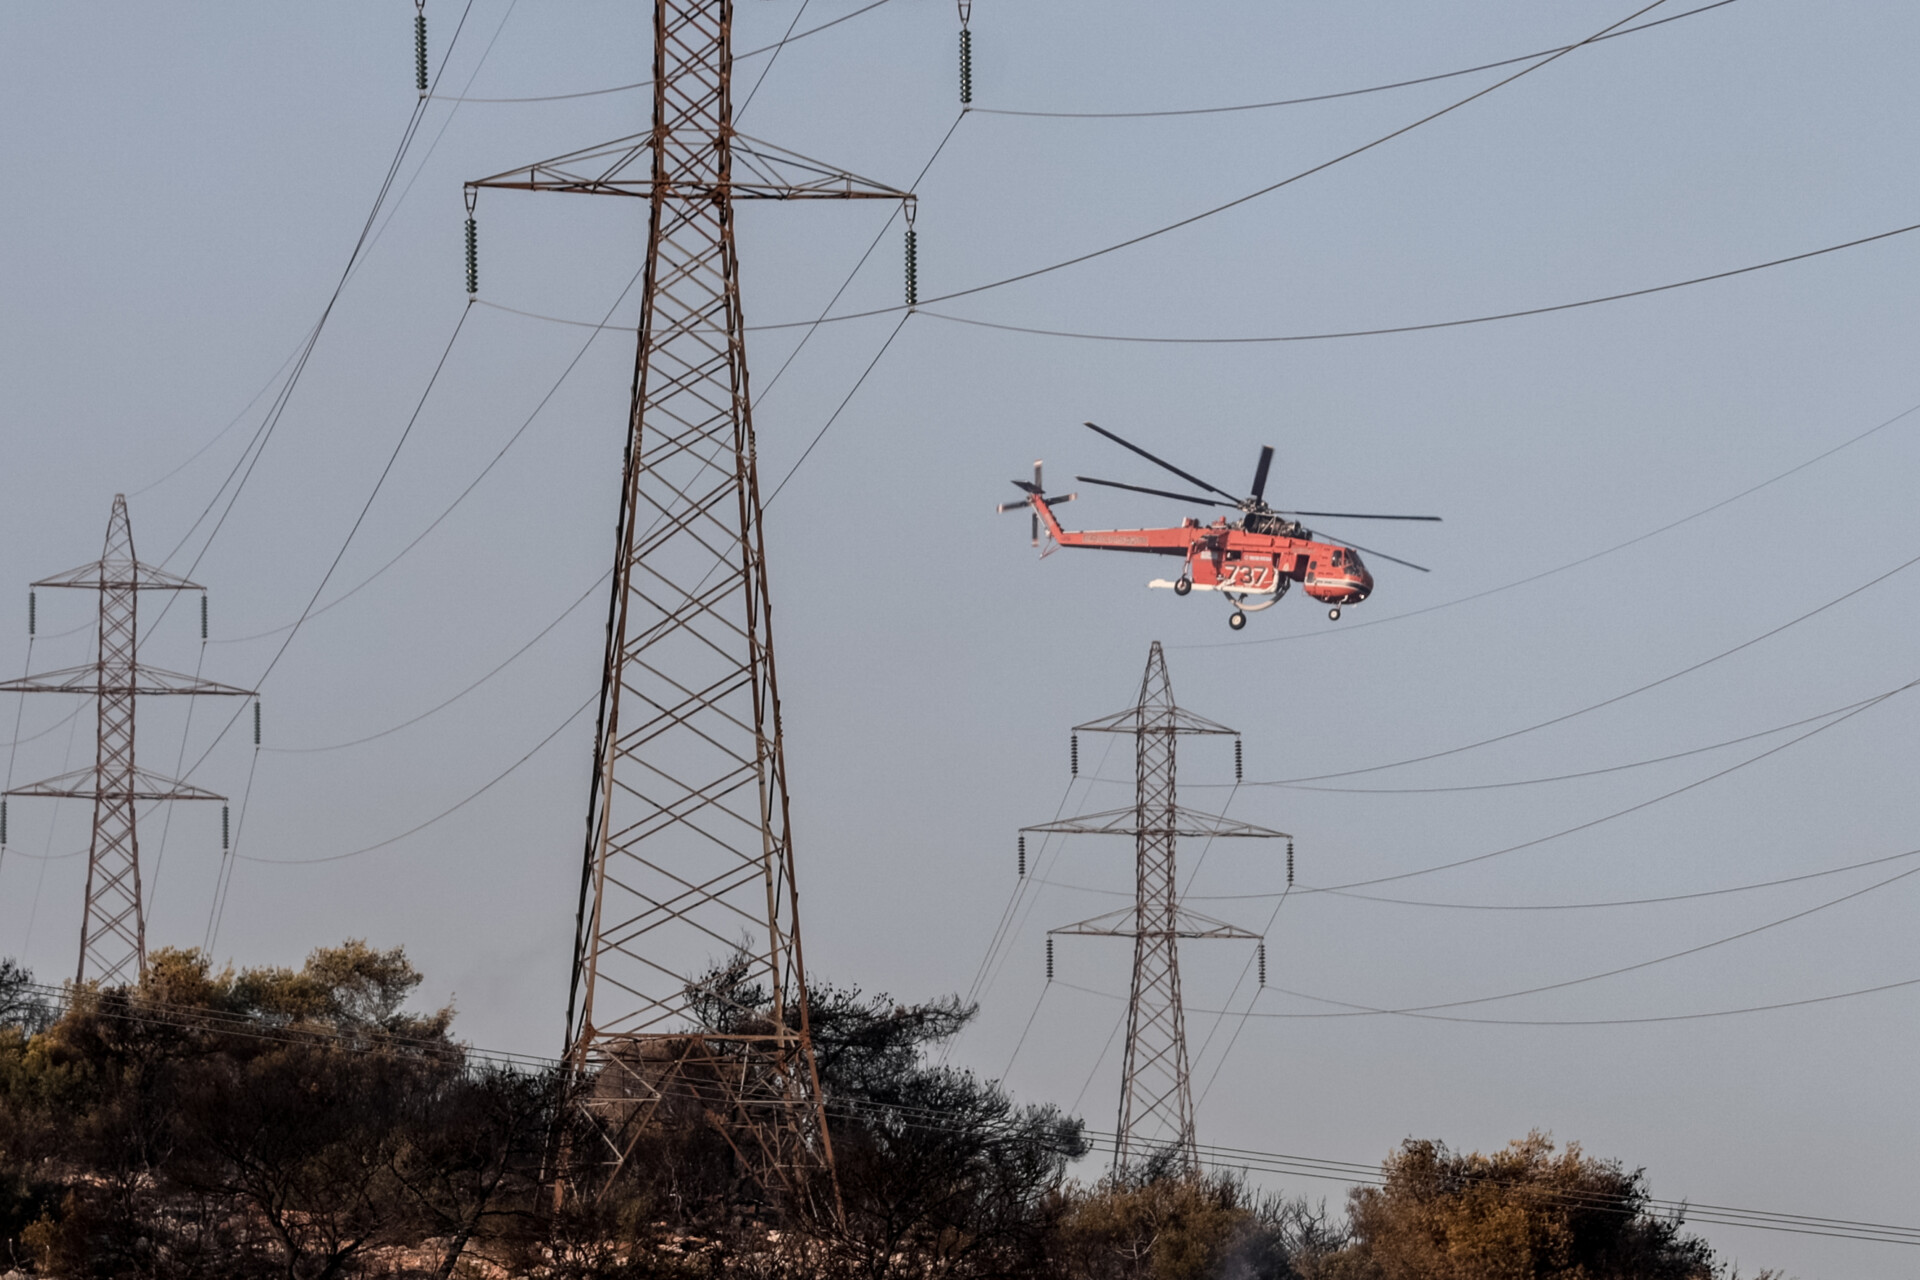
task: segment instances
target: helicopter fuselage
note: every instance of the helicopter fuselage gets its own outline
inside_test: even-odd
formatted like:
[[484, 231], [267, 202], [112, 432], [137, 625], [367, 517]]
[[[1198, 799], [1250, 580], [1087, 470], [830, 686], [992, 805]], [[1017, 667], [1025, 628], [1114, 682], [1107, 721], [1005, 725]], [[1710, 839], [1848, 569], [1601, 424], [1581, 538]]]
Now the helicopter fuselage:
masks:
[[[1043, 496], [1035, 494], [1031, 502], [1055, 544], [1064, 546], [1182, 557], [1186, 570], [1178, 582], [1154, 582], [1184, 594], [1189, 590], [1218, 590], [1232, 597], [1272, 597], [1275, 601], [1296, 583], [1312, 598], [1335, 606], [1361, 602], [1372, 592], [1373, 579], [1357, 552], [1343, 545], [1312, 539], [1298, 524], [1263, 514], [1252, 514], [1240, 521], [1217, 520], [1207, 525], [1192, 517], [1175, 527], [1069, 531], [1061, 527]], [[1247, 524], [1264, 524], [1274, 531], [1253, 531]]]

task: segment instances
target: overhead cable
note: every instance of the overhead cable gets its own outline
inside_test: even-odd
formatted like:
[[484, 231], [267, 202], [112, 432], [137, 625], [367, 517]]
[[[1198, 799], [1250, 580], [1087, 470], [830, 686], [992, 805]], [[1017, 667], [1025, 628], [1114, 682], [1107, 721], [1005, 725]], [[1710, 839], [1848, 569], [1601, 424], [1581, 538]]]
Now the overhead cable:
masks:
[[424, 721], [475, 691], [535, 646], [597, 593], [612, 574], [610, 570], [604, 572], [569, 606], [525, 643], [484, 674], [425, 711], [379, 731], [346, 741], [316, 746], [263, 748], [271, 753], [304, 754], [334, 751], [361, 745], [386, 737]]
[[1204, 649], [1275, 643], [1343, 634], [1367, 627], [1382, 625], [1455, 607], [1509, 591], [1563, 573], [1644, 542], [1699, 519], [1780, 482], [1843, 451], [1920, 412], [1920, 403], [1913, 404], [1857, 435], [1852, 436], [1771, 477], [1698, 510], [1646, 532], [1546, 570], [1444, 602], [1407, 611], [1353, 622], [1338, 629], [1322, 629], [1251, 640], [1167, 646], [1173, 649]]
[[[92, 998], [89, 1009], [95, 1016], [142, 1025], [204, 1031], [270, 1043], [329, 1041], [348, 1051], [368, 1053], [407, 1047], [426, 1054], [458, 1053], [463, 1061], [520, 1070], [551, 1070], [564, 1065], [561, 1059], [388, 1034], [371, 1040], [320, 1026], [291, 1028], [245, 1014], [176, 1006], [141, 999], [105, 1000]], [[1637, 1213], [1649, 1209], [1704, 1223], [1903, 1244], [1920, 1244], [1920, 1227], [1765, 1210], [1648, 1196], [1640, 1202], [1643, 1208], [1626, 1208], [1617, 1198], [1566, 1190], [1537, 1192], [1551, 1201], [1615, 1213]], [[1332, 1180], [1352, 1184], [1382, 1184], [1388, 1179], [1382, 1165], [1197, 1143], [1201, 1163], [1215, 1168]], [[951, 1113], [923, 1107], [828, 1100], [828, 1113], [856, 1120], [877, 1114], [915, 1128], [945, 1130], [955, 1122]], [[73, 989], [31, 982], [25, 986], [53, 1012], [62, 1013], [72, 1007]], [[1081, 1134], [1093, 1151], [1112, 1151], [1117, 1138], [1110, 1132], [1083, 1127]], [[1011, 1132], [1011, 1126], [987, 1126], [1000, 1132]]]
[[[654, 82], [650, 79], [600, 89], [548, 95], [503, 97], [475, 97], [463, 96], [449, 100], [465, 103], [482, 103], [493, 104], [561, 101], [614, 94], [650, 87]], [[790, 33], [775, 43], [733, 55], [734, 63], [771, 53], [775, 54], [789, 44], [834, 27], [882, 6], [890, 0], [872, 0], [863, 7], [797, 34]]]
[[[439, 131], [397, 197], [386, 207], [386, 216], [357, 249], [342, 282], [350, 282], [364, 267], [368, 255], [394, 221], [458, 110], [457, 105], [443, 121]], [[310, 332], [291, 352], [276, 371], [238, 414], [187, 458], [168, 472], [129, 493], [129, 497], [139, 496], [179, 474], [227, 435], [279, 379], [282, 373], [297, 360], [314, 335]], [[518, 2], [511, 0], [468, 80], [469, 87], [485, 63]], [[441, 64], [443, 69], [452, 51], [451, 43]], [[465, 20], [464, 15], [454, 38], [456, 43]]]
[[[1477, 903], [1395, 898], [1333, 889], [1316, 889], [1304, 884], [1298, 886], [1301, 892], [1314, 892], [1361, 901], [1428, 909], [1511, 912], [1553, 912], [1623, 908], [1674, 903], [1750, 892], [1829, 877], [1920, 856], [1918, 848], [1815, 871], [1744, 884], [1651, 897], [1567, 903]], [[1287, 892], [1198, 895], [1182, 895], [1182, 901], [1202, 902], [1271, 900], [1286, 897]], [[1131, 893], [1047, 879], [1039, 883], [1072, 891], [1117, 897], [1133, 898]]]
[[[949, 323], [1030, 335], [1096, 341], [1169, 345], [1250, 345], [1360, 338], [1441, 330], [1550, 314], [1638, 298], [1750, 274], [1909, 234], [1920, 229], [1916, 223], [1796, 254], [1682, 280], [1567, 302], [1446, 320], [1391, 326], [1260, 336], [1153, 336], [1114, 334], [1042, 328], [956, 316], [918, 306], [919, 313]], [[905, 307], [888, 307], [815, 319], [745, 326], [749, 332], [805, 327], [891, 314]], [[481, 299], [481, 305], [533, 319], [575, 327], [602, 328], [608, 325], [520, 309]], [[976, 292], [1025, 278], [1018, 277], [966, 291]]]
[[1920, 872], [1920, 867], [1913, 867], [1863, 887], [1786, 916], [1700, 944], [1645, 960], [1576, 978], [1483, 996], [1436, 1003], [1381, 1010], [1358, 1006], [1348, 1006], [1352, 1012], [1328, 1016], [1373, 1016], [1380, 1013], [1403, 1014], [1426, 1013], [1474, 1006], [1562, 990], [1635, 972], [1699, 954], [1770, 931], [1907, 880]]
[[429, 818], [391, 837], [350, 851], [322, 856], [295, 858], [268, 858], [235, 853], [233, 857], [247, 862], [271, 865], [311, 865], [341, 861], [384, 849], [444, 820], [473, 802], [521, 768], [599, 700], [597, 691], [522, 756], [472, 792]]
[[[1676, 681], [1779, 635], [1892, 578], [1920, 562], [1920, 556], [1915, 556], [1850, 590], [1764, 632], [1664, 676], [1582, 707], [1507, 732], [1444, 749], [1375, 765], [1280, 780], [1276, 783], [1256, 783], [1251, 785], [1293, 785], [1373, 773], [1444, 758], [1523, 736], [1591, 713]], [[1868, 707], [1911, 686], [1906, 684], [1865, 701]]]
[[[1249, 203], [1368, 152], [1462, 108], [1550, 64], [1666, 2], [1655, 0], [1587, 38], [1451, 103], [1358, 146], [1243, 195], [1159, 227], [1054, 263], [977, 285], [926, 298], [923, 305], [941, 303], [1037, 278], [1138, 245]], [[833, 322], [907, 310], [903, 305], [830, 317]], [[817, 322], [802, 321], [749, 327], [749, 331], [796, 327]]]
[[1548, 834], [1492, 851], [1410, 871], [1353, 881], [1315, 889], [1299, 888], [1301, 893], [1326, 893], [1406, 880], [1483, 862], [1535, 847], [1615, 821], [1710, 784], [1773, 756], [1844, 723], [1920, 683], [1916, 681], [1875, 699], [1864, 706], [1821, 724], [1784, 742], [1696, 780], [1648, 799]]
[[1276, 1020], [1319, 1019], [1366, 1015], [1400, 1016], [1426, 1020], [1508, 1026], [1562, 1026], [1566, 1027], [1643, 1025], [1716, 1019], [1819, 1005], [1920, 986], [1920, 977], [1788, 1001], [1679, 1014], [1581, 1019], [1503, 1018], [1406, 1011], [1357, 1005], [1270, 985], [1269, 990], [1319, 1003], [1347, 1006], [1353, 1013], [1276, 1012], [1253, 1012], [1248, 1017]]
[[[463, 306], [458, 319], [407, 421], [399, 433], [384, 465], [355, 518], [302, 612], [287, 632], [279, 647], [254, 682], [257, 687], [262, 686], [282, 659], [301, 627], [311, 616], [318, 601], [360, 529], [398, 460], [452, 352], [471, 310], [470, 306]], [[248, 705], [242, 701], [214, 740], [181, 777], [190, 777], [209, 756], [224, 736], [246, 711]]]
[[[1196, 108], [1119, 111], [1053, 111], [974, 107], [981, 114], [1036, 118], [1087, 119], [1131, 119], [1197, 116], [1255, 111], [1348, 98], [1421, 85], [1540, 59], [1549, 55], [1571, 51], [1577, 45], [1567, 45], [1451, 71], [1360, 88], [1279, 100]], [[1586, 43], [1594, 43], [1644, 31], [1726, 6], [1736, 0], [1716, 0], [1707, 5], [1605, 34]]]
[[[1342, 787], [1320, 786], [1283, 780], [1255, 781], [1238, 784], [1191, 783], [1185, 785], [1199, 789], [1244, 785], [1270, 787], [1333, 794], [1386, 795], [1442, 794], [1506, 789], [1551, 784], [1608, 775], [1680, 760], [1761, 739], [1823, 720], [1864, 705], [1874, 698], [1865, 698], [1782, 724], [1698, 747], [1623, 763], [1564, 773], [1481, 783], [1418, 787]], [[1089, 781], [1104, 785], [1133, 787], [1133, 780], [1093, 777]]]
[[[523, 421], [493, 456], [453, 499], [412, 539], [378, 568], [325, 604], [311, 610], [307, 618], [324, 614], [358, 593], [391, 569], [430, 535], [468, 498], [516, 445], [578, 366], [597, 337], [597, 333], [587, 339]], [[232, 644], [249, 642], [288, 632], [298, 625], [296, 621], [246, 636], [210, 642]], [[610, 316], [640, 279], [643, 268], [636, 270], [606, 313]], [[472, 299], [468, 305], [487, 305], [484, 300]], [[597, 325], [596, 330], [615, 326]]]
[[1109, 342], [1185, 345], [1239, 345], [1313, 341], [1391, 335], [1445, 329], [1543, 315], [1646, 296], [1765, 270], [1908, 234], [1920, 228], [1916, 223], [1817, 249], [1725, 271], [1669, 283], [1575, 301], [1458, 319], [1363, 329], [1266, 336], [1148, 336], [1109, 334], [1027, 327], [924, 311], [933, 318], [963, 325], [1034, 335]]
[[[252, 438], [201, 514], [163, 559], [163, 565], [177, 557], [231, 486], [226, 505], [186, 572], [187, 577], [204, 556], [227, 519], [277, 427], [346, 284], [367, 247], [377, 219], [425, 115], [427, 98], [418, 98], [415, 103], [406, 126], [343, 270], [290, 371]], [[469, 0], [432, 81], [436, 86], [457, 43], [473, 4]]]

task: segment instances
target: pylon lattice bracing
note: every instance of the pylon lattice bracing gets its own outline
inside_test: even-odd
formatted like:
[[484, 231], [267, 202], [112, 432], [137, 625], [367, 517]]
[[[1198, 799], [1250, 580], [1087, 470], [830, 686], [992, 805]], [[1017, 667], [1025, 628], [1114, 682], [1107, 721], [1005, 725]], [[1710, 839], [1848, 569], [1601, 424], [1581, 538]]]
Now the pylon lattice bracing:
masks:
[[768, 1194], [813, 1198], [832, 1158], [810, 1043], [759, 485], [741, 310], [734, 199], [910, 199], [909, 195], [735, 133], [731, 95], [731, 0], [658, 0], [654, 9], [653, 130], [468, 184], [637, 197], [650, 201], [645, 281], [625, 466], [569, 1022], [569, 1057], [616, 1169], [658, 1120], [677, 1114], [705, 1115]]
[[142, 802], [226, 799], [218, 794], [138, 768], [135, 753], [137, 698], [155, 695], [254, 696], [254, 692], [157, 668], [138, 662], [138, 597], [141, 590], [201, 591], [205, 588], [136, 559], [125, 496], [116, 494], [101, 560], [31, 584], [35, 587], [89, 589], [99, 593], [97, 653], [91, 664], [0, 682], [0, 693], [68, 693], [94, 696], [97, 714], [96, 760], [93, 767], [9, 790], [6, 795], [91, 799], [94, 803], [86, 892], [76, 980], [118, 983], [145, 976], [145, 925], [137, 831], [137, 805]]
[[1178, 958], [1179, 939], [1259, 939], [1257, 934], [1188, 910], [1177, 901], [1176, 854], [1179, 837], [1288, 839], [1286, 833], [1184, 809], [1177, 800], [1177, 741], [1182, 734], [1238, 735], [1236, 731], [1180, 708], [1174, 701], [1161, 644], [1153, 642], [1135, 706], [1077, 727], [1074, 732], [1129, 734], [1135, 740], [1136, 801], [1133, 806], [1022, 828], [1027, 832], [1134, 836], [1136, 853], [1136, 893], [1133, 907], [1052, 930], [1049, 934], [1132, 938], [1134, 949], [1114, 1165], [1117, 1174], [1148, 1160], [1171, 1158], [1181, 1173], [1195, 1173], [1199, 1167]]

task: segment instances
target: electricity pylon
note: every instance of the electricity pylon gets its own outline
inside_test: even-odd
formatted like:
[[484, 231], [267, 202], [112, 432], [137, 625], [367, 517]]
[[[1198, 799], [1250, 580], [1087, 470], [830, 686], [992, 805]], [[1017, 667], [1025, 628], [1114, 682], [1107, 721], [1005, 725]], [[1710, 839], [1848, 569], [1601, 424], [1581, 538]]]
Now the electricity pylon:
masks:
[[1135, 738], [1136, 801], [1132, 806], [1023, 828], [1024, 832], [1134, 836], [1136, 852], [1136, 895], [1132, 907], [1048, 931], [1052, 934], [1133, 938], [1134, 952], [1114, 1162], [1117, 1175], [1139, 1160], [1172, 1158], [1179, 1173], [1196, 1173], [1198, 1161], [1178, 959], [1179, 939], [1258, 939], [1259, 935], [1186, 909], [1177, 901], [1176, 852], [1178, 838], [1290, 838], [1284, 833], [1183, 808], [1176, 800], [1176, 745], [1181, 734], [1237, 735], [1237, 731], [1179, 708], [1174, 701], [1161, 644], [1153, 641], [1135, 706], [1074, 728], [1080, 732], [1127, 734]]
[[138, 661], [138, 594], [143, 591], [205, 591], [204, 587], [136, 560], [125, 496], [115, 496], [101, 560], [33, 583], [33, 588], [76, 588], [99, 592], [97, 658], [90, 664], [0, 682], [0, 692], [81, 694], [95, 697], [97, 716], [96, 760], [94, 766], [7, 791], [5, 795], [92, 799], [94, 806], [86, 892], [76, 981], [118, 982], [145, 975], [145, 938], [136, 813], [139, 802], [226, 799], [215, 793], [138, 768], [135, 756], [136, 707], [139, 696], [166, 695], [256, 696], [251, 691], [157, 668]]
[[733, 0], [655, 0], [652, 130], [468, 183], [469, 203], [477, 187], [632, 196], [650, 203], [643, 296], [568, 1016], [568, 1057], [616, 1171], [659, 1120], [691, 1113], [715, 1125], [765, 1193], [806, 1201], [832, 1180], [832, 1158], [811, 1044], [773, 644], [764, 533], [741, 309], [734, 200], [911, 199], [911, 195], [734, 132], [731, 88]]

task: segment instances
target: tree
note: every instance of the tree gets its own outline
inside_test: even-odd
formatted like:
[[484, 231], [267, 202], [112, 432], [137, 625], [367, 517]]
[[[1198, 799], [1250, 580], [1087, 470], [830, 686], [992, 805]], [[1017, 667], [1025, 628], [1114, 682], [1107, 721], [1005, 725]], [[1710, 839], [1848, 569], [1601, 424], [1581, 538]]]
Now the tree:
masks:
[[1626, 1171], [1619, 1162], [1588, 1158], [1576, 1143], [1558, 1153], [1549, 1137], [1536, 1132], [1491, 1155], [1453, 1153], [1443, 1143], [1409, 1140], [1383, 1164], [1384, 1186], [1355, 1189], [1348, 1205], [1354, 1242], [1316, 1274], [1328, 1280], [1712, 1280], [1713, 1255], [1703, 1240], [1683, 1234], [1680, 1220], [1652, 1213], [1642, 1170]]
[[462, 1068], [462, 1052], [446, 1035], [453, 1011], [411, 1014], [402, 1007], [422, 979], [399, 948], [383, 951], [353, 941], [312, 952], [301, 969], [214, 970], [195, 950], [158, 949], [137, 985], [74, 988], [63, 1016], [29, 1040], [0, 1030], [0, 1139], [54, 1129], [61, 1140], [50, 1152], [42, 1142], [39, 1170], [65, 1184], [65, 1194], [25, 1231], [45, 1265], [98, 1277], [252, 1273], [265, 1263], [288, 1278], [346, 1275], [359, 1254], [414, 1222], [394, 1183], [394, 1159], [414, 1097], [443, 1088]]
[[[739, 1224], [755, 1217], [806, 1240], [791, 1245], [786, 1263], [810, 1276], [835, 1270], [867, 1277], [1025, 1274], [1040, 1266], [1059, 1213], [1066, 1164], [1086, 1151], [1080, 1123], [1050, 1106], [1018, 1106], [998, 1083], [928, 1061], [928, 1051], [963, 1029], [976, 1010], [951, 997], [912, 1006], [829, 984], [809, 990], [810, 1029], [836, 1165], [843, 1218], [820, 1186], [807, 1204], [757, 1204], [736, 1158], [698, 1105], [701, 1077], [664, 1045], [659, 1063], [635, 1056], [626, 1073], [663, 1079], [670, 1065], [688, 1106], [672, 1098], [652, 1112], [653, 1121], [625, 1164], [624, 1191], [633, 1210], [685, 1230], [715, 1231], [745, 1240]], [[751, 962], [736, 956], [691, 983], [688, 992], [705, 1053], [725, 1054], [730, 1041], [766, 1031], [774, 1019], [771, 994], [751, 979]], [[700, 1071], [730, 1070], [754, 1087], [752, 1061], [702, 1060]], [[575, 1149], [590, 1149], [583, 1134]]]
[[220, 1196], [257, 1214], [277, 1244], [281, 1272], [291, 1280], [329, 1280], [348, 1273], [353, 1260], [373, 1245], [399, 1241], [409, 1216], [389, 1174], [399, 1146], [400, 1121], [414, 1095], [433, 1087], [446, 1069], [434, 1061], [379, 1051], [355, 1051], [322, 1042], [278, 1045], [245, 1059], [222, 1057], [208, 1061], [182, 1089], [181, 1148], [169, 1165], [170, 1182], [190, 1190]]
[[1081, 1123], [1049, 1105], [1017, 1106], [999, 1083], [928, 1061], [928, 1051], [960, 1032], [977, 1010], [952, 997], [916, 1005], [898, 1004], [886, 995], [867, 997], [856, 989], [821, 986], [810, 992], [811, 1025], [847, 1221], [843, 1241], [861, 1274], [874, 1278], [909, 1272], [919, 1275], [1016, 1274], [1038, 1266], [1061, 1209], [1059, 1194], [1067, 1164], [1087, 1151]]
[[1302, 1280], [1307, 1263], [1343, 1243], [1341, 1235], [1326, 1224], [1324, 1212], [1299, 1201], [1259, 1195], [1233, 1175], [1186, 1176], [1150, 1165], [1142, 1171], [1105, 1179], [1091, 1188], [1075, 1188], [1063, 1222], [1058, 1249], [1061, 1271], [1075, 1280]]
[[476, 1072], [451, 1076], [434, 1088], [416, 1091], [404, 1108], [389, 1168], [416, 1222], [431, 1236], [445, 1241], [435, 1280], [451, 1278], [463, 1253], [489, 1219], [506, 1218], [527, 1221], [539, 1193], [543, 1157], [561, 1084], [557, 1071], [529, 1075], [508, 1068], [490, 1067]]
[[53, 1012], [49, 1002], [34, 982], [30, 971], [10, 958], [0, 958], [0, 1028], [13, 1029], [29, 1037], [43, 1030], [53, 1021]]

